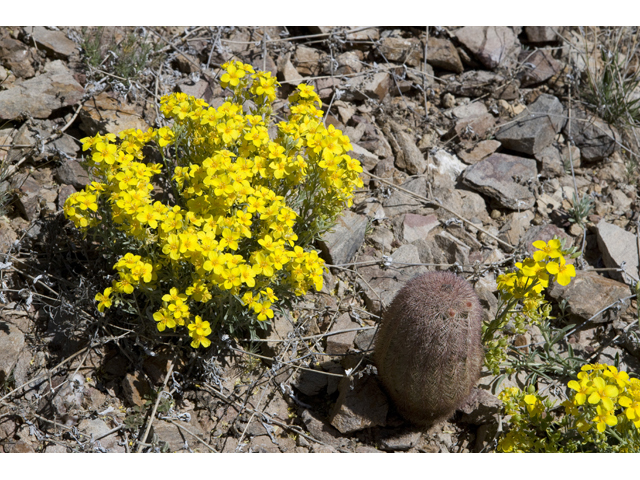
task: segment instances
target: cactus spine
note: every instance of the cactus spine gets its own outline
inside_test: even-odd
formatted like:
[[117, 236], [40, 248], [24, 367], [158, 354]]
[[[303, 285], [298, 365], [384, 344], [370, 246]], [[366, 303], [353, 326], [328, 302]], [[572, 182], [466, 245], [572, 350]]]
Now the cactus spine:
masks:
[[482, 311], [478, 297], [473, 288], [467, 281], [450, 272], [434, 271], [417, 277], [408, 282], [398, 293], [384, 314], [376, 339], [373, 357], [382, 383], [401, 414], [407, 419], [419, 425], [426, 426], [449, 418], [468, 396], [479, 378], [483, 362], [483, 348], [481, 342]]

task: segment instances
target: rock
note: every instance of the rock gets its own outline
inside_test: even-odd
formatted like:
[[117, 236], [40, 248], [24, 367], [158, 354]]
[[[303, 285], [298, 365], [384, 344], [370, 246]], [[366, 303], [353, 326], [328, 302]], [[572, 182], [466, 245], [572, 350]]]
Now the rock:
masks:
[[401, 228], [402, 230], [401, 234], [404, 242], [406, 243], [410, 243], [421, 238], [426, 238], [430, 231], [439, 225], [439, 222], [435, 214], [425, 216], [412, 214], [409, 213], [404, 215]]
[[389, 406], [386, 395], [382, 391], [377, 379], [370, 375], [363, 375], [352, 379], [348, 378], [342, 379], [339, 389], [340, 393], [330, 417], [331, 425], [343, 434], [347, 434], [368, 428], [386, 425], [386, 419]]
[[523, 65], [523, 70], [519, 73], [517, 78], [519, 79], [522, 87], [530, 87], [538, 85], [546, 81], [559, 73], [562, 69], [562, 64], [552, 56], [551, 50], [544, 49], [542, 50], [529, 51], [523, 50], [520, 54], [518, 59]]
[[[112, 450], [118, 445], [117, 431], [107, 437], [100, 438], [112, 429], [102, 420], [98, 418], [96, 419], [85, 419], [81, 420], [77, 427], [80, 432], [83, 433], [92, 439], [98, 444], [107, 450], [107, 451]], [[96, 441], [99, 438], [101, 439]]]
[[485, 159], [467, 168], [463, 175], [463, 183], [495, 199], [502, 207], [514, 210], [523, 210], [532, 208], [536, 199], [526, 184], [535, 180], [537, 173], [535, 160], [495, 153]]
[[[358, 279], [358, 283], [363, 293], [366, 304], [373, 313], [378, 314], [391, 302], [395, 295], [409, 279], [428, 271], [424, 266], [407, 266], [401, 264], [421, 264], [418, 248], [414, 245], [403, 245], [391, 255], [391, 265], [384, 269], [377, 265], [373, 265], [359, 268], [358, 270], [362, 277]], [[365, 255], [361, 260], [365, 262], [379, 260]]]
[[432, 157], [436, 162], [430, 162], [429, 166], [432, 172], [436, 172], [440, 175], [449, 177], [452, 182], [456, 182], [459, 176], [467, 167], [466, 165], [461, 162], [456, 156], [442, 149], [438, 149]]
[[538, 152], [535, 157], [542, 165], [541, 172], [541, 176], [545, 178], [555, 178], [564, 175], [565, 172], [563, 160], [559, 150], [554, 146], [548, 146]]
[[451, 71], [459, 74], [463, 72], [463, 67], [462, 62], [455, 47], [449, 39], [430, 36], [428, 40], [427, 57], [427, 63], [436, 68]]
[[526, 230], [531, 226], [531, 222], [535, 216], [533, 212], [529, 210], [522, 212], [514, 212], [507, 215], [507, 220], [500, 231], [500, 238], [512, 245], [518, 245], [522, 236], [523, 236]]
[[310, 396], [314, 396], [319, 394], [327, 388], [328, 381], [327, 375], [320, 372], [313, 372], [306, 370], [301, 370], [294, 378], [291, 383], [296, 389], [305, 395]]
[[423, 48], [421, 42], [416, 38], [408, 38], [386, 37], [381, 40], [379, 46], [381, 57], [386, 61], [401, 64], [405, 64], [415, 67], [419, 65], [422, 61], [423, 54], [422, 53]]
[[368, 171], [372, 171], [378, 163], [380, 161], [377, 155], [372, 154], [367, 150], [356, 143], [352, 143], [353, 150], [348, 153], [353, 158], [359, 160], [363, 168]]
[[337, 56], [336, 60], [338, 64], [338, 67], [336, 71], [337, 74], [347, 74], [359, 73], [363, 69], [362, 62], [361, 52], [357, 51], [347, 51]]
[[471, 165], [477, 163], [493, 153], [501, 146], [501, 143], [495, 140], [485, 140], [478, 143], [469, 149], [458, 152], [458, 156], [466, 163]]
[[[445, 262], [432, 262], [435, 263], [451, 263], [449, 264], [457, 263], [460, 265], [464, 265], [469, 263], [470, 247], [448, 232], [444, 231], [437, 234], [434, 238], [435, 242], [443, 253], [444, 255]], [[423, 262], [427, 264], [431, 262]]]
[[488, 113], [487, 107], [480, 101], [475, 101], [465, 104], [459, 105], [454, 108], [452, 108], [451, 112], [456, 118], [461, 119], [471, 118], [480, 116], [484, 115]]
[[364, 130], [361, 139], [358, 141], [359, 145], [380, 158], [388, 158], [393, 156], [393, 152], [388, 142], [377, 127], [371, 123], [363, 122]]
[[[152, 428], [153, 433], [158, 437], [160, 444], [165, 443], [170, 452], [175, 452], [189, 449], [202, 452], [208, 452], [209, 450], [202, 446], [202, 444], [188, 432], [172, 423], [162, 420], [155, 419]], [[176, 421], [179, 425], [183, 425], [188, 430], [205, 441], [205, 433], [199, 425], [195, 423], [189, 423]]]
[[512, 29], [508, 27], [483, 27], [470, 26], [460, 28], [454, 32], [459, 42], [466, 48], [487, 68], [494, 71], [498, 66], [508, 67], [514, 64], [519, 48], [516, 35]]
[[526, 26], [524, 29], [528, 40], [532, 43], [547, 43], [556, 42], [558, 38], [557, 32], [561, 31], [562, 27]]
[[[316, 80], [316, 86], [317, 92], [319, 96], [322, 100], [330, 100], [334, 96], [334, 92], [339, 88], [341, 83], [340, 79], [333, 77], [327, 78], [320, 78]], [[351, 98], [348, 95], [347, 98]]]
[[[588, 320], [601, 310], [619, 300], [630, 295], [630, 288], [623, 283], [599, 275], [592, 271], [577, 271], [576, 276], [568, 285], [564, 287], [554, 282], [550, 285], [549, 294], [556, 300], [565, 299], [569, 305], [571, 315], [577, 317], [579, 323]], [[629, 305], [629, 300], [617, 304], [621, 308], [611, 308], [592, 319], [592, 323], [605, 323], [613, 320], [626, 311]]]
[[0, 217], [0, 254], [8, 253], [12, 247], [14, 243], [18, 240], [18, 236], [12, 227], [10, 221], [5, 217]]
[[[347, 353], [353, 346], [357, 331], [352, 331], [329, 336], [326, 337], [326, 353], [332, 355], [339, 355]], [[350, 319], [349, 313], [343, 313], [336, 321], [332, 327], [330, 332], [359, 328], [361, 326]]]
[[[424, 211], [425, 207], [425, 202], [397, 189], [389, 188], [390, 194], [383, 202], [386, 217], [390, 218], [405, 213], [414, 213]], [[425, 177], [418, 177], [409, 180], [401, 185], [403, 188], [421, 196], [426, 197], [427, 193], [427, 183]]]
[[[77, 192], [77, 189], [70, 185], [62, 185], [59, 190], [57, 199], [56, 204], [57, 210], [63, 210], [66, 201], [68, 197]], [[1, 247], [0, 250], [1, 252]]]
[[33, 58], [29, 47], [20, 41], [9, 37], [0, 39], [0, 61], [18, 77], [24, 79], [33, 77], [36, 73], [32, 65]]
[[37, 27], [25, 27], [25, 33], [32, 38], [38, 48], [44, 50], [49, 57], [54, 59], [67, 60], [73, 54], [78, 51], [78, 46], [71, 40], [60, 30], [50, 30], [44, 27], [39, 26]]
[[15, 325], [9, 321], [3, 316], [0, 320], [0, 384], [3, 384], [10, 375], [17, 363], [25, 343], [25, 337], [22, 331]]
[[76, 104], [81, 100], [84, 91], [82, 87], [75, 79], [62, 61], [56, 60], [47, 65], [43, 73], [29, 80], [18, 81], [10, 88], [0, 92], [0, 119], [7, 120], [12, 120], [20, 118], [25, 114], [37, 118], [47, 118], [57, 109]]
[[427, 162], [419, 148], [418, 148], [411, 135], [401, 129], [401, 127], [394, 122], [392, 122], [393, 135], [397, 143], [400, 150], [397, 154], [395, 163], [397, 168], [407, 171], [410, 175], [420, 175], [425, 172], [427, 166]]
[[404, 429], [394, 429], [392, 430], [384, 430], [380, 431], [378, 439], [379, 447], [381, 450], [390, 451], [405, 451], [414, 447], [419, 441], [422, 433], [419, 431]]
[[502, 86], [505, 80], [501, 75], [495, 73], [482, 70], [471, 70], [461, 74], [455, 78], [451, 78], [444, 87], [444, 90], [458, 96], [462, 96], [475, 98], [487, 94], [508, 100], [510, 99], [502, 96]]
[[462, 140], [474, 139], [476, 138], [483, 139], [491, 132], [495, 125], [495, 119], [492, 114], [486, 113], [486, 114], [475, 116], [470, 116], [460, 120], [458, 120], [452, 130], [447, 134], [446, 138], [453, 138], [454, 136]]
[[280, 73], [281, 80], [287, 83], [296, 86], [300, 84], [303, 80], [303, 78], [298, 71], [291, 62], [289, 59], [284, 64]]
[[389, 90], [393, 84], [393, 81], [390, 74], [386, 72], [379, 72], [371, 75], [356, 77], [350, 80], [350, 92], [353, 99], [363, 101], [367, 99], [372, 99], [380, 101], [389, 93]]
[[367, 217], [348, 211], [339, 217], [335, 226], [330, 232], [324, 234], [322, 239], [318, 242], [324, 257], [327, 262], [333, 265], [345, 264], [351, 261], [353, 257], [363, 243], [367, 224]]
[[202, 78], [195, 82], [190, 81], [178, 85], [178, 90], [181, 92], [194, 97], [204, 99], [207, 103], [211, 103], [214, 98], [216, 92], [214, 90], [215, 86], [210, 83], [206, 78]]
[[[392, 248], [392, 244], [394, 240], [394, 236], [392, 232], [386, 227], [382, 226], [376, 226], [373, 231], [367, 238], [376, 248], [380, 250], [384, 253], [390, 252]], [[0, 244], [0, 252], [2, 251], [1, 242]]]
[[320, 58], [323, 53], [319, 50], [301, 45], [297, 45], [294, 63], [300, 75], [307, 76], [317, 76], [320, 72]]
[[151, 388], [148, 382], [141, 372], [136, 371], [134, 374], [128, 373], [122, 381], [121, 384], [124, 397], [130, 406], [141, 406], [145, 404], [145, 399], [149, 398], [152, 392]]
[[61, 185], [71, 185], [77, 190], [81, 190], [91, 182], [91, 181], [85, 169], [77, 160], [63, 160], [60, 166], [55, 170], [55, 178]]
[[607, 268], [622, 268], [623, 262], [625, 266], [625, 272], [609, 272], [611, 277], [630, 285], [634, 282], [638, 281], [638, 266], [639, 268], [637, 239], [635, 235], [615, 225], [606, 222], [603, 220], [597, 224], [597, 239], [598, 245], [603, 257], [603, 262]]
[[[476, 192], [461, 188], [441, 192], [437, 188], [435, 194], [439, 196], [442, 201], [442, 205], [455, 212], [463, 216], [474, 223], [486, 223], [490, 222], [490, 218], [487, 212], [487, 206], [483, 197]], [[453, 216], [448, 212], [442, 210], [438, 210], [438, 214], [441, 219], [449, 219]]]
[[372, 41], [377, 42], [380, 38], [380, 33], [378, 28], [372, 27], [374, 28], [369, 28], [350, 33], [347, 34], [346, 37], [349, 42], [358, 42], [353, 46], [357, 47], [359, 42], [370, 42]]
[[322, 420], [315, 414], [306, 409], [302, 413], [301, 418], [311, 436], [318, 440], [331, 446], [339, 446], [341, 442], [340, 439], [340, 432], [332, 426]]
[[117, 133], [126, 129], [138, 129], [146, 131], [149, 127], [139, 114], [131, 106], [120, 104], [105, 93], [101, 93], [86, 103], [80, 112], [81, 128], [89, 135], [93, 135], [106, 132]]
[[495, 396], [483, 389], [478, 388], [474, 388], [463, 406], [458, 409], [462, 412], [461, 422], [468, 423], [475, 425], [498, 423], [498, 416], [504, 403]]
[[564, 126], [565, 120], [563, 115], [564, 109], [561, 103], [556, 97], [546, 94], [541, 94], [528, 108], [498, 130], [495, 138], [502, 143], [503, 147], [519, 152], [531, 155], [535, 155], [552, 143], [556, 135]]
[[586, 162], [596, 162], [612, 155], [619, 150], [620, 137], [617, 131], [613, 127], [597, 117], [581, 109], [573, 109], [571, 122], [568, 122], [565, 128], [566, 134], [573, 139], [575, 144], [580, 150], [582, 160]]

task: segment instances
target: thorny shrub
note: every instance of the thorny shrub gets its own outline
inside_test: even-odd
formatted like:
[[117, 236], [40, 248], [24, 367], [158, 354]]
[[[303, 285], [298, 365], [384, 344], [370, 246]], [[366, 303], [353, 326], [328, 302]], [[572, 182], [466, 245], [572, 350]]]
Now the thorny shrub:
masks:
[[217, 109], [202, 100], [177, 92], [161, 99], [161, 111], [171, 124], [145, 132], [131, 129], [116, 135], [111, 133], [83, 139], [83, 149], [91, 152], [84, 161], [95, 181], [66, 200], [64, 213], [81, 231], [94, 233], [113, 254], [117, 278], [97, 298], [99, 311], [119, 304], [155, 320], [159, 332], [169, 329], [189, 333], [192, 348], [209, 347], [211, 330], [221, 326], [230, 330], [248, 327], [253, 335], [255, 327], [273, 317], [276, 303], [304, 294], [311, 288], [322, 289], [324, 263], [310, 243], [330, 228], [344, 208], [352, 205], [353, 188], [362, 187], [360, 163], [346, 154], [352, 148], [348, 138], [332, 126], [323, 126], [320, 100], [313, 87], [301, 84], [289, 99], [289, 118], [272, 125], [272, 108], [278, 83], [269, 72], [254, 72], [252, 66], [236, 61], [224, 64], [221, 85], [233, 94]]
[[569, 381], [567, 387], [573, 391], [569, 399], [563, 402], [564, 414], [555, 412], [553, 403], [530, 386], [525, 393], [516, 386], [505, 390], [498, 396], [504, 403], [504, 413], [511, 416], [508, 422], [509, 431], [499, 440], [497, 450], [504, 452], [640, 452], [640, 379], [631, 377], [613, 366], [602, 364], [590, 364], [582, 367], [576, 379]]

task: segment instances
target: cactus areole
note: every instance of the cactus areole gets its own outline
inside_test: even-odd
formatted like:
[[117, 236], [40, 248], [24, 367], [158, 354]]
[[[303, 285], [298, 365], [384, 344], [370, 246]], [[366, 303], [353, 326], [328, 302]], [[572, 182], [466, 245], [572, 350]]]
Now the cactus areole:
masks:
[[375, 343], [374, 359], [381, 381], [400, 413], [408, 420], [418, 425], [427, 426], [448, 419], [465, 401], [479, 378], [483, 362], [483, 349], [481, 341], [482, 310], [478, 297], [473, 288], [467, 281], [449, 272], [433, 271], [412, 279], [400, 290], [384, 314]]

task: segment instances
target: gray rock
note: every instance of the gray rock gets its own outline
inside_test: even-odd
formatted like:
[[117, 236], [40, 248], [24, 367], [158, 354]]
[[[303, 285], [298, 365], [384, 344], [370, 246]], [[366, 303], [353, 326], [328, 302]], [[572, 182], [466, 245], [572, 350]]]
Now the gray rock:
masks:
[[467, 27], [462, 27], [454, 32], [459, 42], [465, 47], [488, 69], [493, 70], [499, 66], [508, 67], [514, 64], [519, 48], [516, 35], [512, 29], [508, 27], [482, 27], [471, 26]]
[[637, 239], [635, 235], [615, 225], [606, 222], [603, 220], [597, 224], [597, 239], [598, 245], [603, 257], [603, 261], [606, 267], [611, 268], [621, 268], [624, 262], [625, 268], [625, 272], [609, 272], [612, 277], [629, 285], [638, 280], [638, 266], [639, 268]]
[[25, 79], [33, 77], [36, 73], [32, 65], [33, 58], [29, 47], [20, 41], [9, 37], [0, 39], [0, 58], [5, 67], [11, 70], [17, 77]]
[[478, 388], [474, 388], [463, 406], [458, 409], [462, 412], [461, 422], [468, 423], [475, 425], [480, 425], [492, 423], [497, 423], [503, 402], [495, 396], [483, 389]]
[[25, 344], [25, 337], [22, 331], [15, 325], [8, 321], [3, 317], [0, 321], [0, 384], [4, 382], [10, 375], [17, 363], [21, 352]]
[[338, 265], [350, 262], [353, 257], [363, 243], [368, 220], [366, 216], [357, 214], [347, 210], [343, 215], [339, 217], [335, 226], [330, 232], [324, 234], [323, 238], [318, 242], [324, 257], [328, 263]]
[[572, 114], [571, 122], [568, 122], [565, 128], [567, 135], [573, 138], [575, 144], [580, 150], [582, 160], [586, 162], [596, 162], [612, 155], [619, 150], [620, 137], [617, 131], [610, 125], [605, 122], [601, 119], [581, 109], [575, 109]]
[[387, 72], [379, 72], [370, 76], [356, 77], [349, 82], [351, 86], [350, 91], [354, 100], [361, 100], [372, 99], [380, 101], [388, 94], [393, 82], [391, 75]]
[[452, 138], [455, 136], [462, 141], [476, 139], [484, 139], [491, 132], [495, 125], [495, 119], [492, 114], [487, 113], [479, 116], [471, 116], [457, 121], [455, 125], [446, 136], [448, 138]]
[[501, 143], [495, 140], [485, 140], [478, 143], [469, 149], [458, 152], [458, 156], [467, 164], [474, 164], [482, 160], [496, 151], [501, 145]]
[[404, 215], [402, 223], [402, 238], [405, 243], [411, 243], [416, 240], [422, 238], [426, 238], [430, 231], [437, 227], [440, 224], [435, 214], [425, 216], [412, 214], [409, 213]]
[[301, 418], [311, 436], [322, 442], [330, 445], [331, 446], [339, 446], [341, 443], [340, 432], [326, 422], [319, 418], [317, 414], [305, 409], [302, 413]]
[[495, 199], [503, 207], [514, 210], [521, 210], [530, 209], [534, 204], [535, 198], [529, 188], [525, 185], [529, 182], [534, 181], [537, 175], [536, 161], [531, 159], [496, 153], [476, 164], [467, 168], [463, 175], [463, 183]]
[[76, 160], [63, 160], [60, 166], [55, 170], [55, 178], [61, 185], [71, 185], [77, 190], [81, 190], [91, 182], [87, 172], [81, 164]]
[[338, 67], [335, 73], [342, 74], [347, 74], [358, 73], [363, 69], [362, 60], [357, 51], [348, 51], [342, 54], [341, 54], [336, 57], [336, 62], [338, 63]]
[[[457, 189], [451, 189], [445, 192], [441, 192], [436, 189], [437, 195], [441, 197], [442, 205], [450, 209], [463, 216], [474, 223], [490, 222], [490, 218], [487, 212], [487, 206], [483, 197], [474, 191], [459, 188]], [[438, 212], [441, 219], [448, 219], [453, 216], [448, 212], [440, 210]]]
[[546, 94], [542, 94], [522, 112], [496, 132], [496, 139], [500, 141], [504, 147], [519, 152], [531, 155], [535, 155], [553, 142], [557, 133], [561, 130], [566, 120], [563, 115], [564, 109], [561, 103], [556, 97]]
[[201, 78], [196, 82], [188, 81], [177, 86], [181, 92], [194, 97], [204, 99], [206, 102], [211, 103], [214, 97], [214, 91], [215, 87], [205, 78]]
[[455, 117], [459, 119], [463, 119], [471, 117], [476, 117], [484, 115], [489, 113], [485, 104], [480, 101], [476, 101], [457, 106], [450, 111]]
[[39, 26], [37, 27], [25, 27], [25, 33], [31, 37], [38, 47], [46, 52], [47, 56], [56, 59], [66, 60], [74, 53], [78, 51], [78, 46], [61, 31], [49, 30], [44, 27]]
[[339, 389], [340, 393], [330, 417], [331, 424], [339, 431], [344, 434], [352, 433], [367, 428], [386, 425], [386, 419], [389, 406], [386, 395], [382, 391], [377, 379], [373, 376], [365, 375], [353, 379], [345, 378], [340, 382]]
[[541, 50], [530, 51], [522, 50], [519, 56], [519, 61], [523, 66], [523, 70], [517, 75], [522, 87], [530, 87], [541, 84], [558, 74], [562, 69], [562, 64], [553, 57], [551, 50], [545, 49]]
[[[554, 282], [550, 285], [549, 293], [555, 300], [565, 299], [568, 303], [571, 315], [578, 317], [580, 321], [588, 320], [601, 310], [619, 300], [630, 295], [630, 288], [623, 283], [601, 276], [594, 272], [576, 271], [576, 277], [566, 286], [562, 286]], [[603, 323], [611, 321], [626, 311], [629, 306], [629, 300], [619, 303], [620, 309], [612, 308], [594, 318], [592, 323]]]
[[539, 151], [534, 157], [541, 163], [541, 176], [545, 178], [555, 178], [564, 175], [565, 172], [563, 160], [559, 150], [555, 146], [551, 145]]
[[451, 71], [457, 73], [462, 73], [464, 68], [461, 60], [455, 47], [449, 39], [430, 36], [428, 40], [427, 59], [428, 63], [435, 68]]
[[[352, 331], [329, 336], [326, 337], [326, 353], [339, 355], [347, 353], [353, 346], [357, 331]], [[361, 326], [350, 319], [349, 313], [343, 313], [336, 321], [329, 332], [359, 328]]]
[[532, 43], [546, 43], [555, 42], [558, 40], [558, 36], [556, 32], [560, 32], [562, 29], [562, 27], [555, 27], [533, 26], [525, 26], [524, 29], [528, 40]]
[[[448, 187], [453, 187], [459, 176], [468, 166], [463, 163], [454, 155], [442, 149], [438, 149], [430, 159], [434, 161], [429, 163], [430, 172], [434, 175], [433, 183], [440, 184], [440, 178], [436, 176], [449, 177], [447, 182], [451, 184], [445, 187], [446, 191], [451, 189]], [[440, 185], [435, 190], [439, 190]]]
[[384, 430], [380, 431], [378, 440], [380, 449], [387, 451], [405, 451], [410, 449], [417, 445], [421, 436], [421, 432], [419, 431], [403, 429], [394, 429], [392, 430]]
[[[396, 189], [390, 188], [390, 195], [384, 199], [383, 204], [386, 217], [390, 218], [405, 213], [413, 213], [422, 212], [425, 208], [424, 202], [402, 191]], [[427, 193], [427, 183], [425, 177], [418, 177], [409, 180], [401, 185], [403, 188], [421, 196], [426, 197]]]
[[375, 155], [367, 150], [356, 143], [352, 143], [353, 150], [348, 153], [353, 158], [359, 160], [362, 165], [362, 167], [368, 171], [370, 171], [374, 169], [380, 160], [377, 155]]
[[320, 72], [320, 59], [323, 52], [319, 50], [305, 46], [299, 45], [296, 49], [296, 53], [294, 63], [299, 73], [304, 76], [317, 76]]
[[443, 253], [447, 263], [457, 263], [461, 265], [469, 264], [470, 247], [448, 232], [444, 231], [437, 234], [434, 238], [435, 242]]
[[25, 114], [38, 118], [47, 118], [57, 109], [76, 104], [81, 100], [84, 91], [82, 87], [74, 78], [62, 61], [56, 60], [46, 65], [44, 73], [28, 80], [18, 81], [10, 88], [0, 92], [0, 119], [7, 120], [12, 120], [20, 118]]
[[313, 372], [306, 370], [301, 370], [294, 378], [292, 381], [292, 385], [299, 391], [305, 395], [309, 396], [313, 396], [317, 395], [327, 388], [327, 375], [320, 372]]

